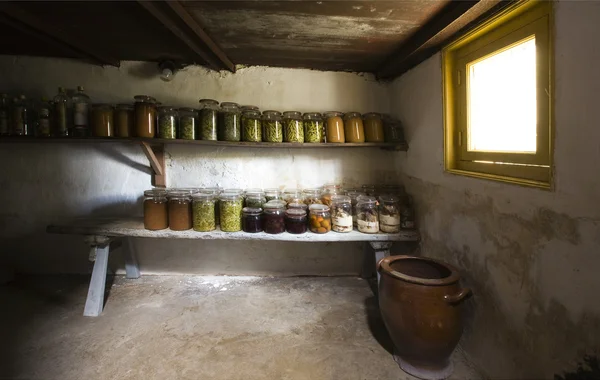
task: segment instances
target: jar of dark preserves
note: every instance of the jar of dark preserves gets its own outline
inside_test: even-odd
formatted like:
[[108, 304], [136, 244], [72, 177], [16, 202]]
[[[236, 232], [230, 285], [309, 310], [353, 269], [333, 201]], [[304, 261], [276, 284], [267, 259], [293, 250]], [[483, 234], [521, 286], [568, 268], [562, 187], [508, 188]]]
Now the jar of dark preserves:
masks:
[[277, 234], [285, 232], [285, 222], [284, 218], [285, 212], [285, 204], [277, 202], [269, 203], [264, 204], [264, 232], [271, 234]]
[[286, 211], [285, 224], [287, 233], [296, 234], [304, 234], [307, 230], [307, 214], [305, 210], [299, 209], [289, 209]]
[[262, 213], [262, 208], [246, 207], [242, 211], [242, 228], [244, 232], [251, 233], [263, 232]]

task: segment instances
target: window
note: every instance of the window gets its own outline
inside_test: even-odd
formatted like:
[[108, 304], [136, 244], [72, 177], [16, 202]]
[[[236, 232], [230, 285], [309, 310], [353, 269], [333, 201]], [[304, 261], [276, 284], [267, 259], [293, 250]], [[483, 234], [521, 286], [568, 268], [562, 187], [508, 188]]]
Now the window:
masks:
[[551, 63], [552, 50], [550, 29], [551, 21], [551, 2], [530, 0], [518, 2], [443, 49], [445, 156], [445, 167], [448, 172], [465, 175], [547, 188], [551, 188], [552, 148], [551, 102], [552, 98]]

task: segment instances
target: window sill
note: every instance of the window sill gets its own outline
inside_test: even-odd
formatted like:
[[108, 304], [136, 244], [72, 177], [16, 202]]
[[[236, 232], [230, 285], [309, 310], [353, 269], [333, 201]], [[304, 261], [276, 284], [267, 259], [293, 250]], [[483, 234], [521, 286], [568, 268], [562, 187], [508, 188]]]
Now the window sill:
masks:
[[[539, 181], [515, 177], [504, 175], [485, 173], [474, 171], [451, 168], [446, 168], [445, 171], [450, 174], [482, 179], [512, 184], [529, 187], [532, 187], [550, 191], [553, 190], [552, 182]], [[549, 167], [547, 170], [549, 179], [551, 177], [551, 173]]]

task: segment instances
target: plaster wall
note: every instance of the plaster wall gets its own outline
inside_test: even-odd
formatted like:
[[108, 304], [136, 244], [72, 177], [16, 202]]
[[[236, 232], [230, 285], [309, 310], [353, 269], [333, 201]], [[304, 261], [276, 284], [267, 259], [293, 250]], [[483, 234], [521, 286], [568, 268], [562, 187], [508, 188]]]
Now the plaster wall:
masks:
[[[151, 186], [148, 162], [138, 146], [126, 144], [4, 144], [0, 150], [0, 198], [7, 200], [0, 211], [0, 236], [5, 241], [0, 260], [20, 272], [86, 272], [89, 268], [87, 249], [80, 237], [52, 236], [45, 233], [46, 224], [77, 216], [96, 215], [141, 214], [141, 194]], [[5, 56], [0, 58], [0, 89], [11, 94], [22, 93], [32, 97], [52, 97], [60, 85], [71, 89], [82, 84], [94, 102], [131, 102], [137, 93], [154, 96], [167, 105], [195, 107], [201, 97], [256, 105], [263, 109], [311, 111], [388, 111], [388, 87], [365, 75], [304, 70], [254, 67], [240, 69], [236, 74], [210, 71], [200, 67], [189, 67], [177, 74], [172, 82], [166, 83], [158, 78], [155, 64], [140, 62], [123, 62], [120, 68], [94, 66], [67, 60]], [[394, 166], [380, 164], [396, 159], [397, 153], [378, 150], [334, 149], [253, 149], [166, 145], [167, 182], [169, 187], [220, 186], [224, 188], [320, 186], [328, 182], [341, 182], [347, 185], [393, 180]], [[363, 256], [363, 245], [359, 243], [311, 244], [206, 241], [196, 242], [136, 239], [142, 273], [248, 274], [271, 275], [318, 274], [323, 275], [360, 273]], [[112, 265], [116, 271], [123, 267], [119, 254], [114, 254]]]
[[397, 162], [408, 190], [415, 198], [422, 241], [421, 254], [442, 259], [458, 267], [463, 277], [464, 284], [474, 289], [475, 297], [466, 303], [468, 318], [462, 344], [475, 363], [492, 378], [549, 378], [573, 370], [585, 355], [597, 355], [600, 348], [600, 280], [597, 273], [600, 263], [600, 178], [594, 168], [600, 160], [600, 112], [596, 95], [600, 90], [600, 75], [593, 62], [600, 60], [600, 44], [596, 32], [600, 17], [600, 2], [555, 2], [555, 190], [548, 191], [453, 175], [444, 172], [441, 55], [436, 55], [392, 83], [391, 110], [403, 120], [410, 148]]

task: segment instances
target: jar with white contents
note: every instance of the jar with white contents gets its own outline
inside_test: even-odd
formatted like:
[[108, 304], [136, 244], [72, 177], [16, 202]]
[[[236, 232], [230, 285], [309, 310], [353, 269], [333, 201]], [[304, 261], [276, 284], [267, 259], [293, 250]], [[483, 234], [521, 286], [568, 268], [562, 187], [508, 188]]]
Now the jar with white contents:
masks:
[[369, 233], [373, 234], [379, 232], [379, 222], [377, 206], [377, 200], [373, 197], [359, 197], [357, 207], [357, 226], [359, 231], [363, 233]]
[[396, 233], [400, 231], [400, 214], [399, 199], [394, 196], [385, 195], [380, 197], [379, 213], [379, 217], [380, 231], [388, 233]]
[[353, 228], [352, 211], [351, 200], [349, 196], [338, 195], [334, 195], [331, 199], [332, 228], [333, 231], [342, 233], [351, 232]]

